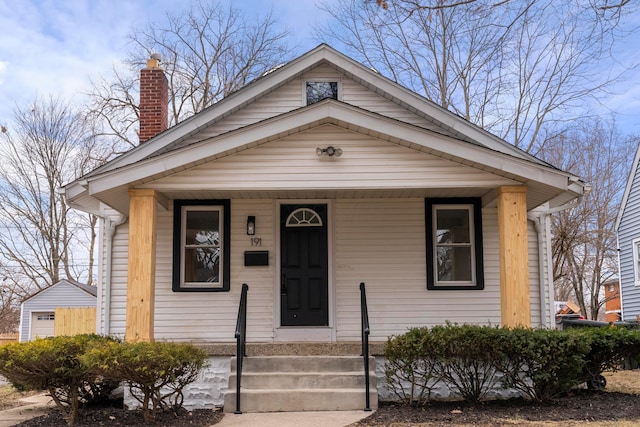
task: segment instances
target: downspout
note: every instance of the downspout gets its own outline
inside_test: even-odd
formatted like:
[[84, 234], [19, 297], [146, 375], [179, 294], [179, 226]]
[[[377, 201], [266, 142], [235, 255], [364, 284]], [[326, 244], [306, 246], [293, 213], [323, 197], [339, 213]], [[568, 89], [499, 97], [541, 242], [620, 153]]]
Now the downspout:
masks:
[[106, 223], [106, 254], [105, 267], [106, 265], [104, 288], [104, 302], [103, 306], [104, 318], [104, 335], [109, 337], [110, 333], [111, 294], [112, 268], [112, 259], [113, 241], [117, 228], [126, 222], [128, 217], [122, 214], [114, 221], [107, 217], [103, 217]]
[[[546, 232], [547, 223], [546, 218], [552, 214], [579, 206], [583, 202], [584, 193], [575, 199], [560, 206], [542, 211], [530, 212], [526, 215], [534, 224], [534, 228], [537, 234], [538, 249], [539, 286], [541, 318], [541, 323], [543, 327], [551, 327], [550, 322], [546, 322], [550, 319], [550, 310], [547, 304], [547, 300], [546, 287], [553, 282], [553, 277], [549, 278], [549, 284], [546, 285], [544, 264], [545, 242], [547, 247], [551, 247], [551, 242], [550, 233]], [[547, 255], [547, 264], [549, 267], [549, 271], [552, 271], [553, 262], [551, 254], [548, 250]], [[590, 187], [585, 185], [585, 194], [590, 191]]]

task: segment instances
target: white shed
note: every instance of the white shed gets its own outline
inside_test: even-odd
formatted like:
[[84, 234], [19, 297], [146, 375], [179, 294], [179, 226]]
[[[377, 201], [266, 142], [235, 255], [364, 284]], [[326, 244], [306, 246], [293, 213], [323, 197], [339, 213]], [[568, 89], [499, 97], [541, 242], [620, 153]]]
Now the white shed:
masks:
[[39, 337], [46, 337], [54, 335], [55, 310], [62, 307], [95, 307], [97, 291], [95, 287], [79, 283], [74, 283], [64, 279], [49, 287], [42, 290], [24, 300], [21, 305], [21, 310], [19, 336], [20, 342], [29, 341]]

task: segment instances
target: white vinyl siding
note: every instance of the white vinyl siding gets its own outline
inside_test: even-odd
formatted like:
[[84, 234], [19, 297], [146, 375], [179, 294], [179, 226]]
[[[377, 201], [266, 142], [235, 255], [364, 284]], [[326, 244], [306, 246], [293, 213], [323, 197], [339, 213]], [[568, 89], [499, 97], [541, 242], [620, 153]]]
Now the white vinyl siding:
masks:
[[[461, 323], [500, 324], [499, 271], [497, 267], [497, 241], [485, 240], [485, 257], [495, 257], [496, 268], [489, 262], [485, 268], [485, 289], [481, 291], [462, 291], [430, 292], [426, 290], [424, 199], [382, 199], [378, 200], [336, 200], [336, 254], [337, 306], [338, 340], [359, 340], [360, 316], [358, 285], [361, 281], [366, 283], [369, 312], [373, 340], [385, 340], [389, 335], [403, 333], [407, 328], [415, 326], [430, 326], [448, 321]], [[497, 218], [495, 210], [483, 210], [485, 236], [489, 235]]]
[[[333, 207], [334, 227], [328, 231], [333, 234], [333, 273], [329, 286], [335, 286], [335, 303], [336, 335], [338, 341], [351, 341], [360, 339], [360, 303], [358, 286], [361, 281], [366, 283], [373, 340], [382, 341], [392, 334], [401, 334], [410, 326], [432, 326], [446, 321], [492, 325], [500, 325], [500, 295], [497, 228], [497, 208], [486, 208], [482, 210], [485, 290], [435, 292], [426, 290], [424, 198], [386, 199], [334, 200]], [[249, 284], [248, 305], [248, 340], [255, 342], [269, 342], [273, 340], [275, 290], [279, 285], [276, 275], [276, 228], [277, 208], [275, 200], [231, 200], [231, 288], [229, 293], [181, 293], [171, 291], [172, 253], [172, 210], [158, 213], [155, 325], [155, 339], [201, 342], [232, 342], [242, 282]], [[537, 260], [535, 233], [530, 223], [529, 240], [532, 316], [533, 326], [540, 323]], [[124, 333], [126, 274], [124, 282], [118, 280], [113, 292], [112, 333]], [[269, 266], [244, 267], [244, 251], [263, 250], [269, 252]], [[246, 236], [246, 220], [248, 216], [256, 216], [256, 236]], [[116, 254], [127, 254], [119, 245], [127, 240], [120, 235], [127, 230], [124, 226], [118, 229]], [[251, 246], [254, 238], [260, 238], [260, 247]], [[123, 277], [118, 271], [113, 277]]]
[[180, 143], [180, 145], [186, 145], [228, 132], [306, 106], [305, 81], [312, 81], [331, 80], [339, 82], [339, 99], [343, 102], [389, 117], [419, 126], [428, 129], [436, 130], [441, 133], [442, 129], [438, 128], [428, 121], [394, 102], [374, 92], [354, 81], [346, 77], [330, 66], [320, 66], [298, 78], [292, 80], [268, 94], [224, 118], [190, 138]]
[[[242, 282], [249, 284], [248, 303], [248, 319], [247, 338], [251, 341], [271, 341], [273, 336], [273, 298], [275, 252], [273, 234], [273, 216], [274, 202], [270, 200], [258, 200], [256, 201], [232, 201], [231, 208], [231, 284], [229, 292], [205, 293], [187, 293], [173, 292], [171, 288], [172, 260], [172, 212], [163, 212], [158, 214], [155, 315], [155, 338], [179, 341], [208, 342], [233, 342]], [[244, 251], [259, 250], [269, 251], [270, 257], [269, 266], [244, 267]], [[249, 215], [256, 216], [256, 235], [246, 236], [246, 220]], [[260, 238], [261, 247], [252, 246], [251, 238]]]
[[[199, 189], [263, 191], [279, 190], [342, 189], [399, 189], [424, 188], [426, 182], [430, 188], [450, 188], [491, 187], [516, 184], [511, 180], [405, 147], [395, 145], [331, 125], [326, 125], [311, 130], [262, 145], [177, 174], [150, 182], [139, 187], [173, 191], [187, 191], [195, 187]], [[331, 145], [343, 149], [343, 154], [340, 158], [320, 157], [316, 156], [316, 148]]]
[[124, 337], [125, 330], [126, 310], [127, 277], [128, 263], [128, 234], [129, 224], [128, 222], [118, 227], [113, 239], [112, 247], [112, 265], [111, 300], [110, 325], [109, 333], [115, 336]]

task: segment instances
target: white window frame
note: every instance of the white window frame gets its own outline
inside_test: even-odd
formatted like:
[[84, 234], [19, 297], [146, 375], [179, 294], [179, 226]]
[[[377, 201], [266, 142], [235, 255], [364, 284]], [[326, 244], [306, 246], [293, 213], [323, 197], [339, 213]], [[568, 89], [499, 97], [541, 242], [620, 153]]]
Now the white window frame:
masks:
[[640, 238], [637, 238], [632, 241], [633, 265], [634, 285], [640, 288]]
[[[433, 224], [433, 231], [437, 230], [438, 211], [449, 210], [466, 210], [469, 227], [468, 243], [460, 243], [438, 244], [437, 234], [435, 231], [432, 236], [434, 252], [434, 256], [432, 261], [434, 265], [434, 282], [435, 286], [467, 286], [476, 284], [475, 261], [474, 227], [473, 220], [473, 205], [469, 204], [438, 204], [432, 206], [433, 214], [432, 218]], [[439, 247], [470, 247], [471, 269], [471, 280], [467, 281], [446, 280], [438, 281], [438, 274], [437, 251]]]
[[314, 83], [333, 82], [337, 83], [337, 100], [342, 101], [342, 81], [337, 78], [311, 78], [303, 80], [302, 85], [302, 106], [314, 105], [307, 103], [307, 93], [306, 89], [308, 83]]
[[[223, 274], [224, 276], [223, 259], [224, 255], [223, 246], [224, 232], [223, 228], [224, 220], [224, 210], [222, 206], [182, 206], [181, 226], [180, 235], [181, 240], [180, 244], [181, 250], [180, 281], [181, 288], [200, 288], [204, 287], [217, 288], [221, 288], [224, 281]], [[217, 248], [219, 252], [219, 258], [218, 263], [219, 273], [218, 282], [185, 282], [185, 267], [186, 249], [190, 248]], [[186, 233], [187, 219], [189, 212], [199, 212], [197, 211], [217, 212], [219, 216], [218, 219], [218, 230], [219, 236], [217, 245], [192, 245], [186, 244], [184, 237]]]
[[[426, 242], [427, 290], [484, 290], [484, 277], [482, 229], [482, 219], [481, 202], [479, 198], [425, 198]], [[438, 247], [470, 247], [470, 256], [471, 280], [438, 280], [438, 264], [437, 253]], [[447, 210], [467, 210], [469, 225], [469, 243], [437, 244], [437, 227], [438, 211]]]
[[[230, 288], [230, 220], [231, 216], [230, 205], [230, 200], [218, 199], [214, 200], [174, 200], [173, 245], [173, 257], [172, 290], [176, 292], [228, 292]], [[186, 249], [202, 245], [187, 245], [185, 240], [188, 213], [198, 211], [218, 212], [218, 245], [203, 245], [207, 247], [219, 247], [219, 276], [217, 282], [185, 282], [186, 263]]]

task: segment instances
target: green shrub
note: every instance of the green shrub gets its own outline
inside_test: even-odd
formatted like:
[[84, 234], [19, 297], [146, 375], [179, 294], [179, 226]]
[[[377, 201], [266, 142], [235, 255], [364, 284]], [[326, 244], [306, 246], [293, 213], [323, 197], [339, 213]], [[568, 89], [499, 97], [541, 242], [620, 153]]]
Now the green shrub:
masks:
[[585, 357], [581, 379], [589, 384], [591, 380], [595, 378], [605, 371], [610, 370], [616, 370], [623, 366], [625, 360], [630, 359], [637, 358], [640, 353], [640, 331], [611, 326], [612, 327], [591, 327], [576, 329], [568, 329], [567, 332], [574, 334], [589, 344], [589, 350]]
[[553, 330], [517, 328], [509, 331], [502, 335], [500, 345], [505, 356], [500, 359], [499, 369], [503, 374], [503, 386], [512, 387], [520, 391], [531, 399], [537, 401], [546, 401], [570, 389], [581, 382], [583, 369], [586, 357], [590, 349], [589, 343], [577, 334], [564, 331]]
[[48, 391], [58, 408], [63, 414], [70, 425], [77, 423], [78, 411], [80, 403], [99, 398], [115, 389], [115, 384], [96, 375], [89, 369], [81, 363], [80, 358], [88, 349], [106, 342], [113, 342], [112, 339], [93, 334], [86, 335], [61, 336], [20, 343], [13, 343], [0, 347], [0, 373], [19, 389], [38, 389]]
[[203, 350], [188, 344], [183, 344], [163, 342], [146, 342], [126, 343], [109, 343], [92, 349], [83, 356], [83, 361], [98, 373], [106, 377], [120, 379], [126, 381], [132, 396], [140, 402], [144, 417], [145, 423], [153, 423], [158, 409], [172, 407], [176, 409], [182, 406], [183, 400], [182, 392], [184, 387], [195, 380], [200, 370], [206, 365], [207, 353]]
[[445, 324], [431, 328], [412, 328], [406, 334], [392, 337], [388, 340], [385, 352], [385, 371], [387, 383], [392, 392], [402, 401], [411, 405], [421, 404], [429, 400], [433, 389], [440, 381], [446, 383], [450, 390], [468, 401], [479, 401], [486, 398], [489, 392], [499, 387], [514, 388], [530, 399], [538, 401], [546, 401], [583, 382], [591, 380], [605, 370], [616, 369], [626, 360], [637, 358], [640, 354], [640, 332], [619, 328], [588, 328], [563, 331], [553, 330], [518, 328], [514, 329], [464, 325]]
[[430, 398], [431, 391], [438, 382], [439, 378], [436, 372], [436, 361], [431, 355], [433, 348], [433, 340], [428, 328], [412, 328], [406, 334], [389, 338], [385, 350], [385, 371], [386, 381], [392, 392], [403, 402], [412, 406], [422, 404]]
[[450, 389], [458, 394], [466, 401], [476, 402], [485, 398], [488, 392], [495, 388], [497, 380], [496, 362], [502, 355], [498, 338], [502, 331], [494, 327], [471, 325], [447, 325], [436, 326], [431, 329], [431, 355], [436, 359], [436, 368], [440, 376]]

